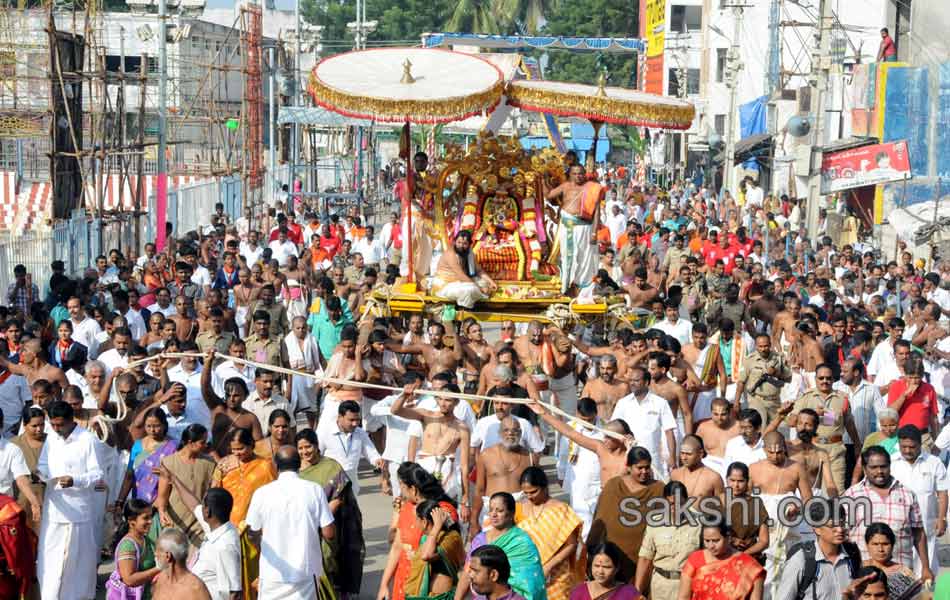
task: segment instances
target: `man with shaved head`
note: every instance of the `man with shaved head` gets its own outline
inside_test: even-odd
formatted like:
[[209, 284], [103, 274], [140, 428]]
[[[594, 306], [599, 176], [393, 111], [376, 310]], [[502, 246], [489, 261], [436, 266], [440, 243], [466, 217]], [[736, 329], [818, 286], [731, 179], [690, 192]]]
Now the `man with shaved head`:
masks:
[[16, 375], [22, 375], [27, 381], [31, 386], [37, 380], [45, 380], [54, 385], [54, 396], [58, 398], [62, 392], [69, 384], [64, 372], [60, 369], [46, 361], [42, 342], [38, 339], [34, 338], [28, 340], [22, 344], [19, 364], [10, 362], [7, 358], [8, 352], [0, 350], [0, 367]]
[[673, 470], [671, 474], [671, 481], [680, 481], [686, 486], [689, 496], [699, 499], [706, 497], [718, 497], [724, 490], [724, 483], [719, 473], [702, 464], [706, 454], [702, 438], [695, 435], [688, 435], [681, 441], [679, 456], [682, 466]]
[[612, 355], [605, 355], [600, 357], [598, 364], [598, 377], [588, 380], [583, 389], [581, 396], [593, 399], [597, 406], [597, 417], [605, 423], [610, 417], [617, 402], [622, 398], [630, 393], [629, 385], [624, 381], [617, 379], [618, 369], [618, 362], [616, 357]]
[[766, 590], [772, 583], [772, 578], [777, 569], [782, 565], [788, 550], [800, 541], [799, 528], [785, 525], [798, 515], [798, 506], [784, 504], [784, 515], [779, 515], [779, 509], [782, 504], [782, 500], [797, 492], [801, 501], [806, 502], [813, 496], [808, 476], [803, 466], [799, 463], [789, 460], [785, 439], [780, 432], [772, 431], [765, 435], [763, 439], [766, 459], [750, 465], [750, 483], [753, 490], [757, 489], [772, 521], [769, 534], [770, 545], [766, 553]]

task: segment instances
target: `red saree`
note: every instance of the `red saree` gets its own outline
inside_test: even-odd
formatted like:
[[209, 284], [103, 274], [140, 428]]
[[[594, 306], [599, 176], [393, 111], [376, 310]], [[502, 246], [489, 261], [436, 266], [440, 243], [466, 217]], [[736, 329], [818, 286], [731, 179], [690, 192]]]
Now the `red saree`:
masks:
[[[393, 579], [393, 585], [392, 600], [405, 600], [405, 584], [410, 574], [411, 562], [407, 554], [418, 550], [423, 533], [416, 525], [416, 505], [409, 502], [404, 501], [401, 507], [398, 520], [398, 530], [403, 549], [399, 559]], [[447, 502], [442, 502], [438, 505], [448, 513], [451, 518], [458, 522], [459, 518], [456, 508]]]
[[692, 581], [691, 600], [744, 600], [750, 597], [756, 580], [765, 576], [764, 568], [754, 559], [746, 554], [738, 552], [726, 559], [707, 562], [706, 550], [697, 550], [690, 555], [683, 567], [683, 574], [690, 577]]

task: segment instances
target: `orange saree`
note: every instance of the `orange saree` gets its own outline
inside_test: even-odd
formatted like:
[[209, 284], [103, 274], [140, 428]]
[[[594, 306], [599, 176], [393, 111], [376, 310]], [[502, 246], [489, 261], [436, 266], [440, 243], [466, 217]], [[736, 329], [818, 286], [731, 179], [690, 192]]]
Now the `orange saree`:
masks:
[[744, 553], [738, 552], [723, 560], [714, 560], [707, 562], [706, 550], [697, 550], [690, 555], [683, 567], [683, 574], [690, 577], [692, 581], [691, 600], [744, 600], [750, 597], [757, 579], [765, 578], [765, 570], [755, 559]]

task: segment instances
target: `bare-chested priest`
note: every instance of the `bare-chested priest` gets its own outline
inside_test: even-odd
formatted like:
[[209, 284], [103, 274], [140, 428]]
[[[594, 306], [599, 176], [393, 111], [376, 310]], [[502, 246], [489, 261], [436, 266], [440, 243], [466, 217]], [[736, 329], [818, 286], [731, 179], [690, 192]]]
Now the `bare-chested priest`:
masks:
[[[808, 485], [814, 491], [820, 488], [828, 498], [837, 497], [841, 491], [836, 486], [832, 473], [830, 456], [827, 451], [816, 446], [813, 441], [817, 434], [819, 419], [817, 412], [806, 407], [797, 413], [795, 423], [797, 439], [788, 441], [787, 445], [789, 458], [804, 465], [808, 478]], [[776, 431], [785, 421], [787, 416], [794, 408], [794, 403], [789, 403], [780, 408], [779, 415], [766, 429], [765, 433]]]
[[48, 362], [40, 340], [34, 338], [28, 340], [21, 345], [19, 363], [12, 363], [7, 360], [7, 352], [0, 351], [0, 370], [4, 369], [15, 375], [20, 375], [27, 379], [29, 386], [39, 380], [45, 380], [54, 385], [54, 396], [59, 397], [63, 391], [69, 384], [64, 372]]
[[472, 248], [472, 233], [468, 230], [462, 230], [456, 236], [452, 248], [447, 248], [440, 257], [437, 266], [432, 288], [435, 295], [452, 300], [459, 306], [470, 309], [478, 302], [486, 299], [498, 287], [477, 263]]
[[393, 403], [390, 410], [393, 415], [422, 422], [423, 428], [421, 448], [416, 457], [416, 462], [440, 480], [447, 495], [451, 497], [460, 499], [460, 516], [465, 521], [468, 517], [468, 479], [467, 475], [469, 460], [471, 432], [466, 424], [455, 416], [454, 411], [460, 400], [456, 397], [436, 397], [437, 411], [425, 410], [416, 407], [415, 391], [421, 386], [418, 381], [407, 386], [402, 394]]
[[718, 472], [704, 465], [702, 461], [705, 454], [704, 442], [700, 437], [693, 435], [687, 435], [680, 444], [679, 455], [682, 466], [673, 470], [671, 474], [671, 481], [680, 481], [686, 486], [689, 496], [698, 500], [707, 497], [718, 497], [724, 490], [723, 480]]
[[589, 450], [597, 455], [600, 466], [600, 481], [605, 482], [614, 477], [625, 474], [627, 468], [626, 461], [628, 450], [635, 445], [635, 440], [626, 422], [616, 419], [608, 422], [602, 427], [606, 430], [624, 436], [623, 441], [607, 436], [602, 439], [592, 438], [578, 431], [547, 411], [543, 405], [537, 402], [533, 402], [528, 406], [560, 434], [566, 437], [580, 447]]
[[630, 393], [629, 385], [624, 381], [617, 379], [618, 367], [617, 357], [608, 354], [600, 357], [598, 364], [598, 377], [588, 380], [584, 387], [581, 396], [593, 399], [597, 406], [598, 418], [605, 423], [612, 414], [617, 401]]
[[469, 537], [474, 537], [486, 524], [487, 511], [489, 498], [497, 492], [509, 492], [519, 501], [523, 496], [520, 486], [520, 477], [525, 468], [534, 464], [533, 456], [529, 450], [521, 445], [522, 435], [522, 426], [518, 419], [510, 415], [501, 419], [500, 426], [501, 443], [493, 445], [478, 454], [476, 461], [476, 484], [470, 521]]
[[740, 424], [733, 416], [731, 405], [726, 399], [720, 397], [713, 400], [711, 406], [711, 419], [701, 422], [697, 430], [697, 434], [704, 442], [706, 450], [706, 456], [703, 460], [703, 464], [718, 472], [720, 476], [725, 475], [729, 465], [725, 464], [726, 446], [730, 440], [740, 435]]
[[569, 180], [547, 193], [547, 199], [560, 204], [560, 226], [558, 230], [558, 240], [560, 251], [560, 271], [563, 294], [571, 291], [576, 292], [590, 284], [599, 264], [599, 255], [596, 235], [600, 219], [600, 203], [604, 188], [594, 182], [587, 182], [584, 167], [580, 165], [571, 165], [569, 173]]
[[[807, 474], [802, 464], [789, 459], [785, 439], [781, 433], [773, 431], [764, 437], [764, 448], [767, 458], [750, 465], [750, 481], [753, 491], [756, 491], [766, 507], [771, 521], [769, 534], [770, 544], [766, 554], [766, 588], [773, 584], [774, 574], [782, 565], [789, 549], [800, 540], [798, 525], [789, 527], [790, 521], [798, 516], [798, 504], [788, 498], [797, 492], [801, 502], [807, 502], [812, 496]], [[784, 510], [784, 515], [779, 515], [779, 509]]]

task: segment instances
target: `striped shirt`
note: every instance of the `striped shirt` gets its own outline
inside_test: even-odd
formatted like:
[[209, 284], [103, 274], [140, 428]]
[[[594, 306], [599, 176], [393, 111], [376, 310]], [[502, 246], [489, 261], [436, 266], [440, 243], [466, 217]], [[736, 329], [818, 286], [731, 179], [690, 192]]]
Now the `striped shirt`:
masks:
[[[890, 526], [896, 537], [893, 554], [893, 560], [909, 568], [914, 568], [914, 552], [913, 529], [922, 529], [923, 525], [919, 504], [915, 494], [893, 477], [886, 496], [882, 496], [878, 490], [872, 488], [866, 479], [848, 489], [842, 496], [862, 501], [857, 505], [856, 514], [848, 517], [852, 524], [849, 530], [849, 539], [859, 547], [865, 560], [870, 560], [865, 539], [865, 532], [872, 523], [884, 523]], [[870, 503], [871, 511], [867, 513], [867, 503], [862, 498]]]

